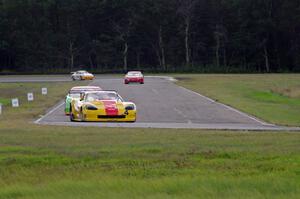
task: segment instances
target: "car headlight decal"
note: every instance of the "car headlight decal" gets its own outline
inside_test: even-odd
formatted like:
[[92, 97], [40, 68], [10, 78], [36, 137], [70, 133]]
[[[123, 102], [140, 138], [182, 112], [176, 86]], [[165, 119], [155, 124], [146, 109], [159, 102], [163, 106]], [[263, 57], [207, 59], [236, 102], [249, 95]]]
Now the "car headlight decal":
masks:
[[126, 105], [125, 109], [126, 111], [131, 110], [135, 110], [135, 106], [133, 105]]
[[84, 108], [86, 108], [86, 110], [98, 110], [98, 108], [92, 105], [88, 105]]

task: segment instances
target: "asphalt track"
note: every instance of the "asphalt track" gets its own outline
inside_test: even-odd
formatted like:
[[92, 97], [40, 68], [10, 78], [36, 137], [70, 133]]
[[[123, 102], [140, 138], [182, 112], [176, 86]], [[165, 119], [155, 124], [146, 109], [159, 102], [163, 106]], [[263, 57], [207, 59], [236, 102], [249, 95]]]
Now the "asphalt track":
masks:
[[[97, 76], [96, 80], [92, 81], [90, 85], [100, 86], [104, 90], [116, 90], [126, 101], [130, 101], [136, 103], [138, 110], [137, 123], [106, 123], [84, 122], [70, 122], [69, 117], [64, 115], [64, 105], [63, 101], [49, 110], [50, 111], [34, 123], [49, 125], [84, 126], [111, 127], [146, 128], [169, 128], [208, 129], [243, 130], [299, 130], [299, 128], [295, 128], [281, 127], [266, 123], [256, 118], [225, 105], [187, 89], [176, 85], [170, 78], [164, 77], [145, 77], [145, 85], [135, 84], [124, 85], [122, 78], [106, 76]], [[25, 76], [16, 76], [12, 77], [0, 78], [0, 82], [23, 82], [70, 81], [69, 76], [46, 76], [48, 77], [33, 76], [29, 77]]]
[[[70, 75], [2, 75], [4, 76], [0, 76], [0, 83], [10, 83], [27, 82], [67, 82], [71, 81]], [[113, 77], [110, 75], [99, 75], [95, 77], [97, 77], [103, 79], [109, 79]]]

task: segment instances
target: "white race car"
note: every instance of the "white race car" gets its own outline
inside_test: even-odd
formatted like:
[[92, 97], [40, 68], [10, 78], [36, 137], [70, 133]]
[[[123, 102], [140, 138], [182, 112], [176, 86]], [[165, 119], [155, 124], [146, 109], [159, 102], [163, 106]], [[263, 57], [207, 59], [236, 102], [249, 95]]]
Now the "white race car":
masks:
[[82, 70], [74, 72], [73, 71], [71, 77], [73, 81], [80, 80], [92, 80], [94, 79], [94, 75], [86, 71]]

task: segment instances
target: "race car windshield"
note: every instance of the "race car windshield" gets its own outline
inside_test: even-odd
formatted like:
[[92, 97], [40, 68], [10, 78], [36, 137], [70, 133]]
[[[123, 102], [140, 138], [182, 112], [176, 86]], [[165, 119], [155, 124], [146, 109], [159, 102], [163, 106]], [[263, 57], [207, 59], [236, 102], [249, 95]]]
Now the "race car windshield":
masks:
[[141, 73], [128, 73], [128, 76], [141, 76]]
[[80, 93], [71, 93], [68, 95], [72, 98], [78, 98], [79, 100], [80, 96]]
[[69, 96], [72, 97], [74, 96], [74, 98], [80, 98], [80, 94], [85, 92], [92, 91], [101, 91], [101, 90], [100, 88], [96, 88], [90, 89], [86, 88], [88, 89], [73, 90], [69, 91]]
[[86, 74], [88, 72], [86, 71], [78, 71], [77, 74]]
[[101, 92], [97, 93], [91, 93], [87, 94], [86, 99], [87, 102], [99, 101], [108, 100], [122, 101], [122, 100], [119, 96], [118, 94], [112, 92], [110, 93], [104, 92]]

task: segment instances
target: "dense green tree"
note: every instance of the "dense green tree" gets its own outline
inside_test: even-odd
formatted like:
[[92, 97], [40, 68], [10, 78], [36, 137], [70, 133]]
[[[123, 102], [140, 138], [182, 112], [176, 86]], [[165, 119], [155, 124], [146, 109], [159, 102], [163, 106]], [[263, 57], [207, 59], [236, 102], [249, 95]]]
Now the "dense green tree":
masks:
[[81, 67], [91, 70], [101, 72], [125, 71], [132, 69], [137, 69], [153, 71], [188, 71], [211, 72], [300, 72], [300, 0], [292, 0], [191, 0], [74, 0], [0, 0], [0, 72], [68, 72]]

